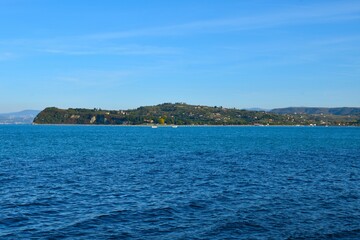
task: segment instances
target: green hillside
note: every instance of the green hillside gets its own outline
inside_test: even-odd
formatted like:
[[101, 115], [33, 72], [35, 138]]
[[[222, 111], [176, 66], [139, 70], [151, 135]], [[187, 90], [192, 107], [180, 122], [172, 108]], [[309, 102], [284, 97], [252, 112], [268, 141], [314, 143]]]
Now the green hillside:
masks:
[[131, 110], [113, 110], [91, 109], [75, 109], [71, 108], [66, 110], [53, 107], [47, 108], [40, 112], [34, 120], [35, 124], [85, 124], [118, 125], [139, 125], [150, 124], [183, 125], [307, 125], [311, 124], [324, 125], [359, 125], [360, 121], [358, 116], [350, 117], [346, 116], [324, 115], [294, 114], [280, 114], [265, 112], [241, 110], [232, 108], [233, 109], [214, 106], [214, 107], [195, 105], [190, 105], [183, 103], [165, 103], [161, 105], [141, 107]]

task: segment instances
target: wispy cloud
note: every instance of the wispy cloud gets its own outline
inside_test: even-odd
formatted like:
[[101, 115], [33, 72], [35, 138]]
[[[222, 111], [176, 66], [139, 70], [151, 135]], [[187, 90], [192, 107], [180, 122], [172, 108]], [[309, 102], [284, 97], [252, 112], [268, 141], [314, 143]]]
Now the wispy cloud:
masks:
[[16, 56], [14, 53], [6, 52], [1, 53], [0, 51], [0, 61], [5, 61], [10, 60], [15, 58]]
[[125, 46], [109, 47], [93, 46], [83, 47], [78, 47], [74, 46], [51, 48], [39, 49], [38, 51], [52, 54], [73, 55], [161, 55], [176, 54], [180, 53], [180, 48], [162, 47], [155, 46], [135, 45], [123, 45]]
[[[169, 46], [162, 47], [137, 44], [126, 45], [118, 43], [116, 40], [126, 39], [135, 42], [141, 37], [161, 37], [179, 35], [213, 34], [226, 33], [293, 25], [327, 23], [350, 21], [360, 19], [360, 2], [355, 1], [353, 2], [335, 2], [324, 4], [312, 4], [302, 5], [286, 9], [280, 9], [276, 12], [267, 13], [265, 12], [260, 15], [251, 15], [232, 18], [221, 18], [196, 21], [180, 24], [128, 30], [122, 31], [106, 32], [65, 37], [61, 36], [49, 39], [13, 39], [0, 41], [0, 44], [9, 48], [16, 46], [21, 46], [25, 49], [24, 52], [40, 52], [49, 54], [68, 55], [152, 55], [178, 54], [183, 51], [181, 49]], [[0, 60], [7, 59], [9, 56], [0, 53]], [[333, 42], [340, 41], [344, 41], [344, 39], [332, 39]]]
[[94, 39], [99, 40], [116, 39], [137, 37], [144, 36], [157, 36], [176, 35], [193, 34], [210, 33], [236, 31], [275, 27], [279, 26], [299, 24], [308, 24], [355, 20], [360, 19], [360, 2], [352, 2], [350, 3], [340, 3], [323, 5], [309, 5], [302, 7], [287, 9], [283, 9], [281, 12], [266, 14], [251, 16], [246, 16], [235, 18], [216, 19], [197, 21], [182, 24], [158, 27], [125, 31], [93, 34], [81, 36], [78, 36], [78, 38]]
[[325, 39], [323, 39], [316, 41], [313, 42], [313, 45], [334, 45], [344, 43], [352, 42], [357, 41], [357, 43], [360, 39], [360, 35], [356, 35], [354, 36], [345, 36], [333, 37]]
[[82, 71], [77, 71], [66, 74], [62, 74], [54, 78], [52, 82], [58, 84], [63, 84], [82, 87], [94, 87], [98, 86], [107, 87], [111, 87], [115, 85], [121, 85], [126, 83], [130, 81], [129, 78], [135, 72], [128, 70], [124, 71], [118, 70], [120, 71], [92, 70], [86, 70]]
[[[69, 55], [73, 56], [90, 55], [164, 55], [174, 55], [183, 53], [183, 48], [168, 46], [161, 46], [141, 44], [125, 44], [116, 42], [109, 39], [102, 41], [91, 39], [76, 37], [57, 37], [59, 38], [45, 39], [26, 39], [4, 40], [0, 40], [0, 46], [4, 49], [13, 50], [22, 53], [19, 55], [25, 55], [31, 53], [42, 53], [58, 55]], [[0, 51], [0, 60], [4, 60], [14, 56], [7, 52], [1, 53]]]
[[178, 48], [150, 46], [132, 45], [108, 47], [100, 48], [98, 43], [127, 38], [150, 37], [160, 37], [177, 35], [216, 34], [216, 33], [246, 31], [248, 30], [293, 25], [340, 22], [360, 19], [360, 2], [351, 2], [349, 3], [330, 3], [324, 6], [324, 4], [300, 6], [296, 8], [286, 9], [273, 13], [265, 13], [261, 15], [253, 15], [234, 18], [225, 18], [195, 21], [181, 24], [140, 29], [136, 29], [124, 31], [100, 33], [53, 39], [53, 41], [68, 42], [85, 42], [94, 43], [97, 47], [79, 48], [74, 47], [68, 48], [51, 48], [43, 49], [42, 51], [55, 54], [80, 55], [148, 55], [175, 54], [180, 52]]

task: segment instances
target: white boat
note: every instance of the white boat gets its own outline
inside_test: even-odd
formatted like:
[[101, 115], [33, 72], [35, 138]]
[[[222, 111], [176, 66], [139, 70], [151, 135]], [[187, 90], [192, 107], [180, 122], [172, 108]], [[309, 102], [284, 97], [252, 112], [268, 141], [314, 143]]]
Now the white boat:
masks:
[[172, 128], [177, 128], [179, 126], [173, 125]]
[[154, 125], [152, 126], [150, 127], [152, 128], [156, 128], [158, 127]]

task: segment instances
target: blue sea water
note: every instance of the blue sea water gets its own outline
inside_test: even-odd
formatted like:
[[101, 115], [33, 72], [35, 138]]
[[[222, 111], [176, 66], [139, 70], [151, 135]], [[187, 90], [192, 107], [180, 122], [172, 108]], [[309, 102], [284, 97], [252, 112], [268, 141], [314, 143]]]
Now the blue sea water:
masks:
[[175, 128], [74, 126], [0, 126], [0, 239], [36, 238], [58, 239], [273, 239], [360, 239], [360, 128], [340, 127], [182, 127]]

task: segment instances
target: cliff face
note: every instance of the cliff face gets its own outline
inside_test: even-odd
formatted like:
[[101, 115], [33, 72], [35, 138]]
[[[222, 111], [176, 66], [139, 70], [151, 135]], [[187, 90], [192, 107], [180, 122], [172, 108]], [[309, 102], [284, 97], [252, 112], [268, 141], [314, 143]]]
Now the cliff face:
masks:
[[293, 125], [307, 125], [311, 124], [324, 125], [360, 125], [359, 116], [355, 116], [350, 118], [348, 116], [322, 115], [296, 114], [279, 114], [266, 112], [250, 111], [235, 109], [194, 105], [190, 105], [182, 103], [170, 104], [172, 103], [159, 104], [161, 105], [142, 107], [132, 110], [112, 110], [90, 109], [60, 109], [53, 107], [47, 108], [40, 112], [34, 120], [35, 124], [93, 124], [130, 125], [153, 124], [199, 125]]

